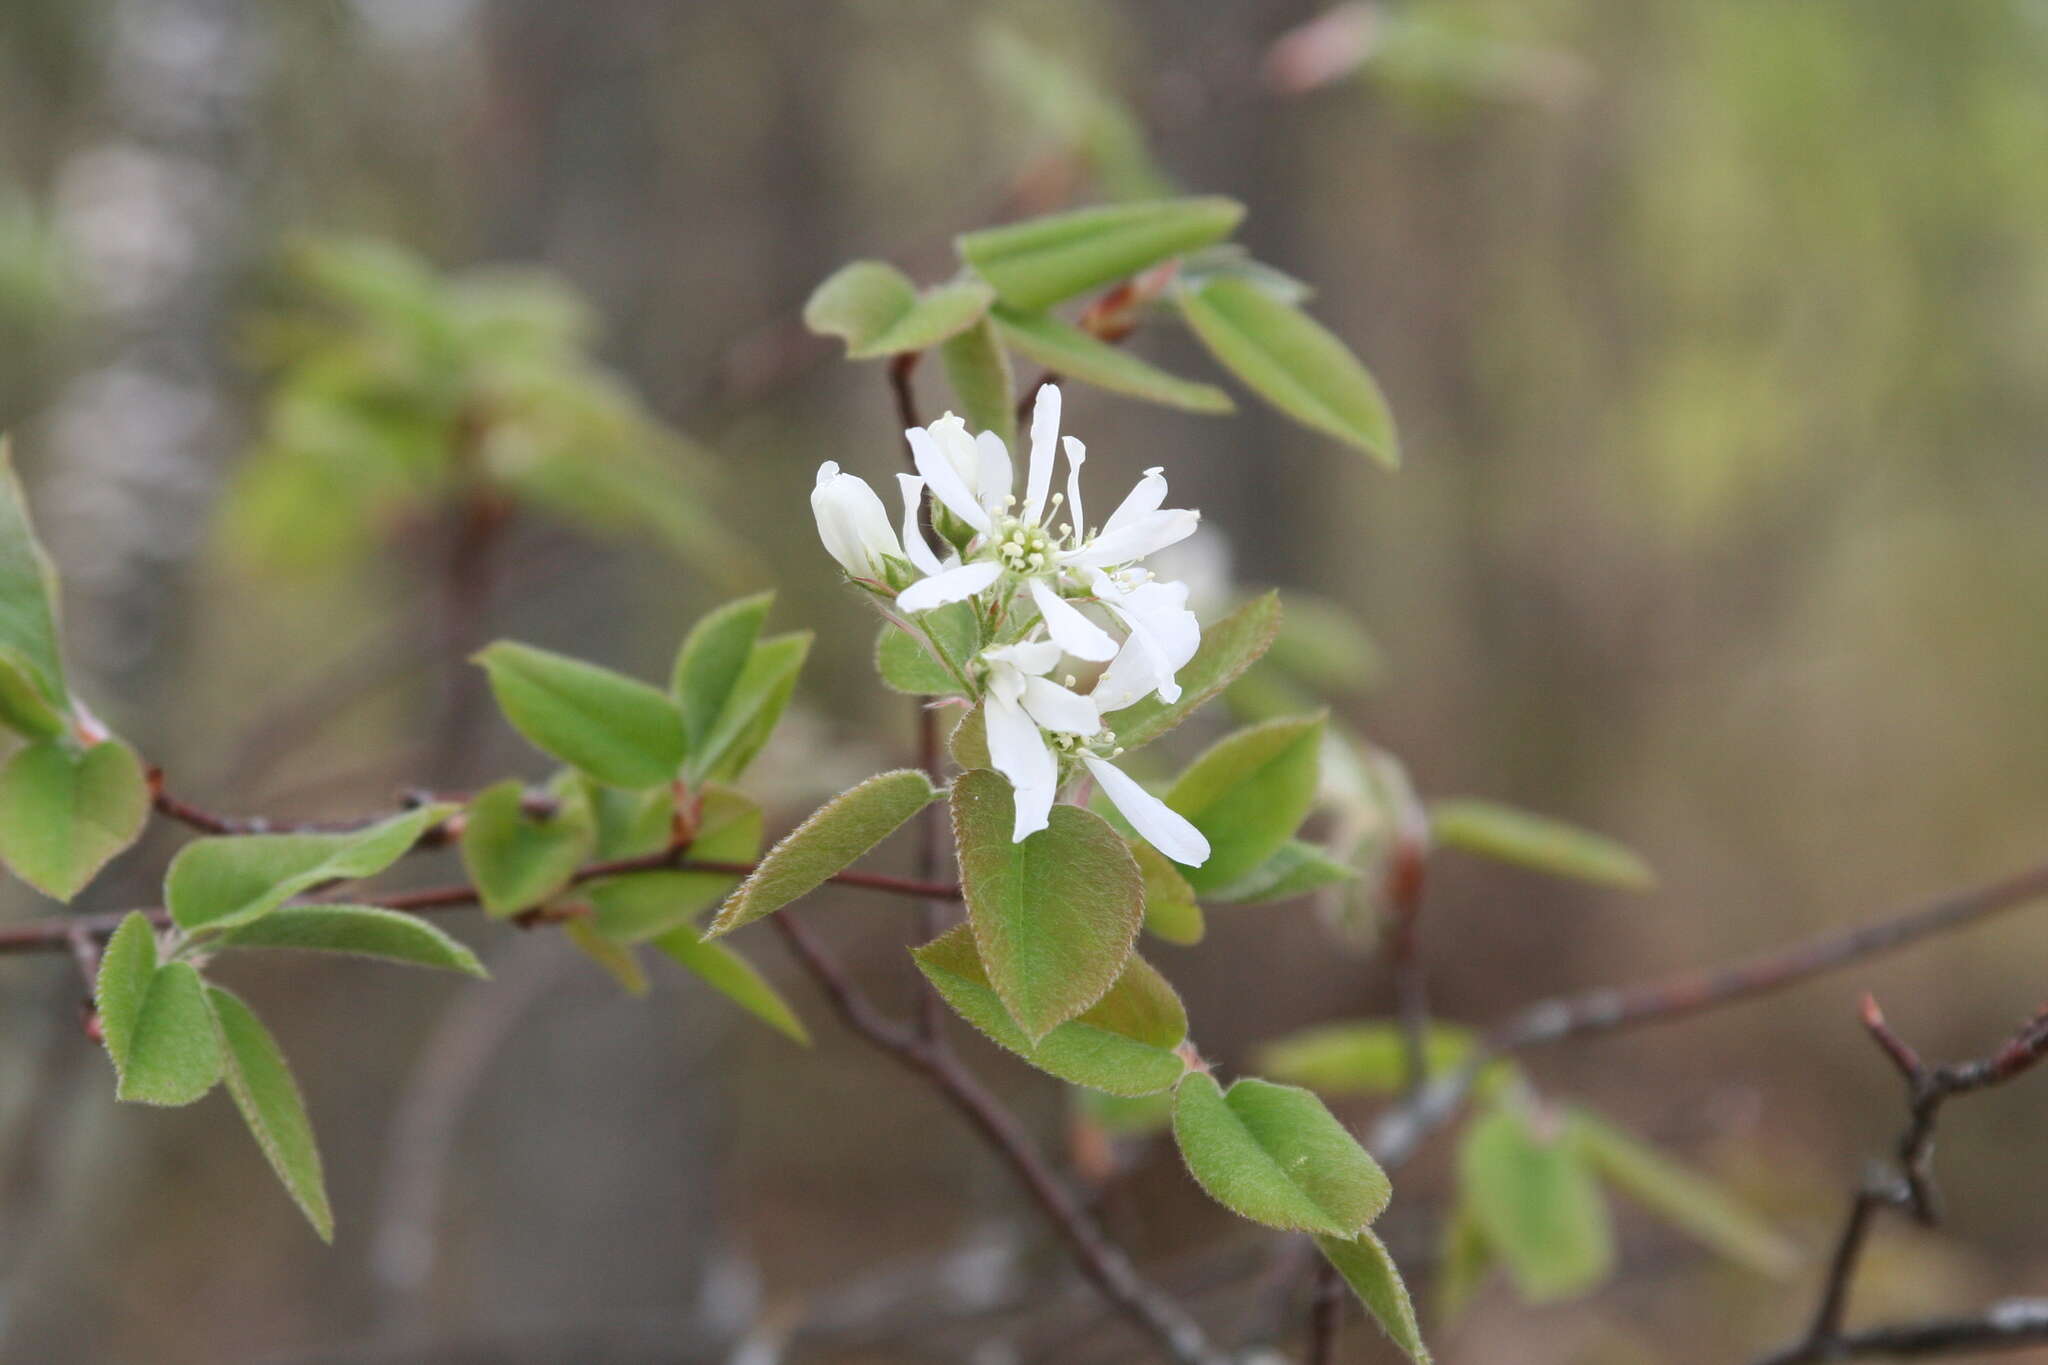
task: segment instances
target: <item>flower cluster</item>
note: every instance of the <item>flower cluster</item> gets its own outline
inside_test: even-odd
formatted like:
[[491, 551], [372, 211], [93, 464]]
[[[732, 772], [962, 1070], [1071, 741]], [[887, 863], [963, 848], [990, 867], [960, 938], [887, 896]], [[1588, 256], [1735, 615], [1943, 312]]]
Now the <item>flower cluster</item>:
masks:
[[[1086, 523], [1080, 482], [1087, 449], [1072, 436], [1060, 440], [1060, 390], [1046, 384], [1036, 397], [1022, 497], [1009, 449], [993, 431], [972, 435], [954, 414], [906, 432], [917, 473], [898, 474], [902, 504], [900, 529], [870, 485], [827, 461], [819, 471], [811, 503], [825, 547], [855, 581], [892, 601], [896, 612], [910, 619], [953, 603], [973, 602], [982, 643], [965, 682], [983, 706], [990, 761], [1013, 784], [1017, 841], [1046, 826], [1057, 793], [1067, 781], [1089, 776], [1143, 838], [1179, 863], [1198, 866], [1208, 858], [1208, 843], [1196, 828], [1108, 761], [1119, 753], [1105, 716], [1155, 694], [1166, 703], [1179, 699], [1178, 671], [1195, 653], [1201, 634], [1184, 584], [1159, 580], [1141, 566], [1145, 558], [1192, 535], [1200, 521], [1197, 511], [1164, 508], [1167, 486], [1160, 468], [1149, 469], [1099, 528]], [[1087, 693], [1059, 665], [1068, 658], [1104, 666]], [[1068, 467], [1064, 494], [1052, 489], [1056, 452], [1063, 448]], [[935, 553], [920, 524], [929, 493], [930, 522], [946, 549]]]

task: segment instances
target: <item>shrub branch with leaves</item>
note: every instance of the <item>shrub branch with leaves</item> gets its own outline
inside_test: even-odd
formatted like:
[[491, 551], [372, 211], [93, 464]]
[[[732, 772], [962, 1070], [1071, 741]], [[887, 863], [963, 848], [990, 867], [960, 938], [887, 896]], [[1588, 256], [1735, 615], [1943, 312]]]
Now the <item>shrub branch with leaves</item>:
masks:
[[[275, 1172], [323, 1239], [335, 1229], [311, 1124], [283, 1055], [250, 1008], [207, 976], [223, 953], [325, 951], [483, 976], [477, 956], [425, 917], [468, 907], [524, 928], [553, 928], [637, 993], [646, 947], [798, 1044], [810, 1037], [796, 1010], [727, 939], [766, 920], [848, 1029], [934, 1088], [1006, 1165], [1105, 1300], [1180, 1365], [1244, 1359], [1223, 1331], [1147, 1280], [1014, 1116], [948, 1043], [944, 1011], [1074, 1091], [1105, 1130], [1170, 1133], [1195, 1184], [1234, 1214], [1277, 1232], [1278, 1285], [1309, 1300], [1308, 1360], [1330, 1359], [1347, 1288], [1402, 1353], [1428, 1361], [1421, 1319], [1375, 1223], [1396, 1193], [1388, 1174], [1445, 1125], [1463, 1117], [1434, 1288], [1445, 1324], [1495, 1267], [1529, 1304], [1590, 1293], [1614, 1272], [1607, 1192], [1623, 1193], [1717, 1253], [1769, 1275], [1799, 1261], [1787, 1239], [1710, 1182], [1580, 1105], [1543, 1095], [1517, 1055], [1536, 1046], [1729, 1004], [1988, 917], [2048, 892], [2042, 872], [1722, 970], [1546, 1003], [1484, 1033], [1432, 1018], [1423, 940], [1427, 870], [1444, 853], [1476, 855], [1613, 888], [1647, 887], [1646, 864], [1612, 840], [1486, 801], [1420, 799], [1400, 765], [1313, 704], [1316, 652], [1267, 593], [1202, 624], [1187, 587], [1147, 565], [1198, 527], [1153, 468], [1103, 517], [1083, 489], [1086, 445], [1061, 431], [1063, 383], [1208, 415], [1232, 410], [1224, 390], [1162, 370], [1120, 346], [1141, 327], [1178, 319], [1229, 374], [1289, 418], [1391, 467], [1399, 449], [1388, 407], [1364, 366], [1302, 308], [1306, 289], [1227, 243], [1243, 209], [1221, 198], [1118, 203], [965, 234], [956, 277], [925, 289], [876, 260], [848, 265], [816, 289], [804, 319], [858, 360], [882, 360], [905, 432], [896, 504], [827, 460], [809, 496], [823, 546], [880, 620], [874, 660], [883, 685], [914, 698], [922, 738], [916, 764], [854, 784], [763, 850], [767, 816], [743, 783], [796, 693], [810, 634], [768, 632], [769, 594], [731, 601], [695, 624], [662, 684], [507, 640], [474, 654], [508, 725], [562, 768], [536, 787], [509, 778], [457, 798], [420, 797], [373, 821], [315, 827], [212, 814], [179, 796], [73, 692], [63, 664], [55, 579], [9, 465], [0, 479], [0, 721], [19, 741], [0, 773], [0, 856], [24, 882], [68, 902], [157, 815], [200, 832], [170, 863], [160, 906], [0, 925], [0, 952], [69, 951], [86, 972], [119, 1099], [185, 1106], [224, 1085]], [[344, 318], [290, 369], [244, 497], [287, 507], [316, 531], [328, 511], [490, 496], [679, 535], [688, 553], [708, 534], [691, 500], [647, 496], [651, 425], [579, 356], [581, 312], [548, 287], [493, 276], [446, 283], [402, 256], [359, 246], [309, 254], [310, 278]], [[1205, 909], [1312, 896], [1377, 923], [1397, 987], [1393, 1017], [1333, 1021], [1260, 1048], [1261, 1076], [1219, 1077], [1194, 1044], [1184, 1003], [1140, 942], [1199, 943]], [[2002, 1306], [1980, 1319], [1845, 1333], [1840, 1309], [1873, 1212], [1893, 1202], [1932, 1218], [1926, 1165], [1935, 1113], [1947, 1097], [2016, 1077], [2045, 1051], [2039, 1020], [1989, 1062], [1929, 1070], [1874, 1023], [1913, 1090], [1899, 1173], [1859, 1194], [1814, 1329], [1784, 1360], [2048, 1339], [2048, 1315]], [[909, 953], [928, 988], [913, 1018], [885, 1015], [792, 910], [828, 884], [901, 897], [926, 907]], [[1247, 718], [1159, 784], [1151, 745], [1219, 696]], [[420, 847], [457, 846], [465, 881], [396, 892], [364, 886]], [[908, 825], [920, 830], [915, 876], [875, 872], [859, 864]], [[956, 410], [922, 422], [914, 380], [934, 354]], [[1383, 1105], [1363, 1143], [1324, 1097]], [[1315, 640], [1347, 638], [1310, 606]], [[1046, 372], [1019, 390], [1019, 359]]]

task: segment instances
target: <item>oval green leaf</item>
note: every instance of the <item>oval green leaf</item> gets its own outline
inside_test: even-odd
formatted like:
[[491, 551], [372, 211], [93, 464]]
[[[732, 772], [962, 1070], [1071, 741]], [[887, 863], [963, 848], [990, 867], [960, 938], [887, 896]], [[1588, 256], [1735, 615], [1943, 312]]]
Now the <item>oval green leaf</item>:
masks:
[[474, 657], [485, 668], [499, 706], [512, 726], [535, 747], [608, 784], [630, 788], [650, 787], [672, 781], [684, 760], [685, 740], [682, 720], [673, 702], [659, 690], [616, 672], [545, 650], [501, 640]]
[[1184, 876], [1199, 894], [1222, 888], [1250, 875], [1288, 843], [1309, 813], [1316, 795], [1324, 718], [1318, 715], [1272, 721], [1243, 729], [1220, 740], [1190, 765], [1165, 796], [1166, 803], [1193, 823], [1209, 841], [1212, 853], [1202, 867], [1185, 869]]
[[241, 949], [277, 949], [341, 953], [418, 966], [455, 971], [480, 978], [489, 976], [471, 950], [438, 928], [413, 915], [367, 905], [319, 904], [283, 907], [225, 934], [220, 941], [223, 947]]
[[326, 882], [366, 878], [387, 869], [409, 850], [428, 829], [444, 820], [458, 808], [444, 803], [424, 807], [349, 833], [257, 835], [204, 838], [190, 843], [173, 859], [166, 880], [166, 901], [173, 920], [186, 932], [224, 930], [257, 920], [299, 894]]
[[953, 785], [952, 816], [964, 895], [976, 945], [994, 990], [1027, 1037], [1037, 1043], [1056, 1026], [1084, 1012], [1110, 990], [1128, 959], [1143, 917], [1143, 880], [1125, 842], [1106, 821], [1076, 806], [1054, 805], [1048, 827], [1013, 843], [1013, 803], [1010, 782], [991, 770], [976, 770], [963, 774]]
[[125, 1064], [120, 1067], [116, 1097], [121, 1100], [164, 1106], [182, 1106], [198, 1101], [221, 1079], [224, 1058], [202, 977], [189, 963], [173, 962], [154, 969], [135, 1019]]
[[83, 749], [63, 739], [45, 739], [23, 746], [0, 769], [0, 856], [17, 875], [59, 901], [68, 901], [89, 883], [110, 859], [129, 847], [140, 834], [149, 812], [150, 796], [142, 765], [132, 750], [118, 740], [107, 740]]
[[983, 317], [973, 326], [946, 340], [939, 349], [941, 364], [971, 432], [992, 431], [1008, 446], [1013, 442], [1016, 401], [1013, 372], [1007, 351], [1000, 345], [989, 317]]
[[1502, 1105], [1473, 1120], [1458, 1150], [1459, 1193], [1526, 1302], [1543, 1303], [1579, 1296], [1602, 1283], [1612, 1271], [1614, 1252], [1609, 1212], [1596, 1182], [1562, 1122], [1545, 1125], [1553, 1131], [1537, 1131], [1533, 1116]]
[[0, 437], [0, 647], [26, 675], [48, 708], [61, 713], [69, 709], [69, 697], [62, 660], [58, 626], [57, 578], [52, 563], [35, 534], [7, 440]]
[[806, 630], [756, 641], [703, 745], [691, 753], [684, 772], [693, 782], [707, 779], [725, 781], [737, 780], [766, 742], [790, 700], [813, 638]]
[[653, 947], [761, 1021], [800, 1044], [810, 1046], [810, 1035], [799, 1017], [751, 963], [724, 944], [701, 941], [694, 927], [687, 924], [653, 940]]
[[158, 964], [156, 933], [147, 916], [138, 910], [125, 916], [103, 949], [95, 984], [95, 1009], [100, 1022], [102, 1040], [119, 1076], [125, 1070], [145, 1000]]
[[1039, 364], [1067, 378], [1130, 397], [1196, 413], [1218, 415], [1235, 410], [1229, 394], [1214, 386], [1179, 378], [1049, 313], [1021, 312], [998, 307], [991, 318], [1004, 340]]
[[1203, 912], [1179, 866], [1142, 839], [1130, 842], [1130, 849], [1143, 877], [1145, 900], [1144, 929], [1156, 937], [1179, 946], [1190, 946], [1201, 941], [1207, 931]]
[[1418, 1365], [1430, 1365], [1431, 1356], [1423, 1340], [1411, 1297], [1385, 1245], [1368, 1228], [1351, 1240], [1319, 1236], [1314, 1239], [1319, 1250], [1333, 1265], [1389, 1339]]
[[1207, 899], [1232, 904], [1264, 904], [1292, 899], [1334, 885], [1358, 879], [1359, 871], [1354, 866], [1337, 860], [1317, 846], [1290, 838], [1270, 857], [1235, 882], [1206, 891]]
[[224, 1050], [226, 1085], [246, 1124], [275, 1173], [323, 1241], [333, 1241], [333, 1220], [316, 1141], [298, 1086], [280, 1049], [256, 1015], [235, 995], [210, 985], [207, 992]]
[[1570, 824], [1491, 801], [1461, 798], [1431, 802], [1428, 811], [1433, 838], [1439, 845], [1543, 873], [1626, 890], [1647, 890], [1655, 884], [1654, 874], [1646, 862], [1621, 843]]
[[1398, 443], [1392, 416], [1375, 380], [1340, 339], [1295, 307], [1242, 278], [1220, 276], [1179, 294], [1187, 321], [1218, 362], [1289, 417], [1364, 451], [1389, 469], [1399, 464]]
[[1391, 1199], [1391, 1186], [1377, 1163], [1311, 1091], [1251, 1078], [1240, 1079], [1225, 1092], [1208, 1073], [1189, 1073], [1176, 1092], [1174, 1135], [1191, 1175], [1214, 1199], [1247, 1219], [1281, 1229], [1350, 1238], [1365, 1230]]
[[1218, 196], [1138, 202], [1084, 209], [962, 235], [956, 242], [960, 256], [996, 288], [1004, 303], [1021, 310], [1039, 310], [1219, 240], [1231, 233], [1244, 216], [1242, 204]]
[[476, 793], [466, 807], [460, 842], [462, 860], [487, 912], [502, 918], [537, 905], [567, 884], [580, 866], [591, 857], [596, 845], [596, 821], [583, 785], [578, 780], [554, 784], [554, 809], [542, 815], [528, 813], [524, 783], [511, 778]]
[[671, 692], [680, 710], [689, 751], [701, 750], [720, 716], [724, 712], [754, 647], [775, 595], [770, 591], [730, 602], [708, 613], [693, 626], [679, 650], [672, 672]]

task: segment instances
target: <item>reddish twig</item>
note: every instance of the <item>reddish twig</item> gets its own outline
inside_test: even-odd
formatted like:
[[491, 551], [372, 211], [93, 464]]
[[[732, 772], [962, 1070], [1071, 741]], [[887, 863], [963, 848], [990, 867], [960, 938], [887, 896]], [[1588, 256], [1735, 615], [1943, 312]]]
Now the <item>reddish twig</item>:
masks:
[[1155, 1341], [1179, 1365], [1228, 1365], [1227, 1358], [1212, 1345], [1200, 1327], [1177, 1303], [1143, 1279], [1129, 1259], [1046, 1164], [1012, 1114], [991, 1095], [944, 1044], [883, 1016], [793, 916], [785, 911], [772, 919], [796, 960], [816, 982], [847, 1026], [857, 1035], [913, 1073], [923, 1076], [987, 1142], [1046, 1216], [1086, 1276], [1112, 1306]]

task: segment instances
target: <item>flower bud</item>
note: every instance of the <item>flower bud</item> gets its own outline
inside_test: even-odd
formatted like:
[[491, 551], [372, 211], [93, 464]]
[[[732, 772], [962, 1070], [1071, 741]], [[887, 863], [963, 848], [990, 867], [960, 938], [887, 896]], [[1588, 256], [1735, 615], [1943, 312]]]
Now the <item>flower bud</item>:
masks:
[[869, 485], [858, 476], [842, 473], [835, 462], [822, 463], [810, 501], [824, 547], [851, 577], [867, 579], [883, 575], [885, 557], [900, 558], [904, 553], [882, 501]]

